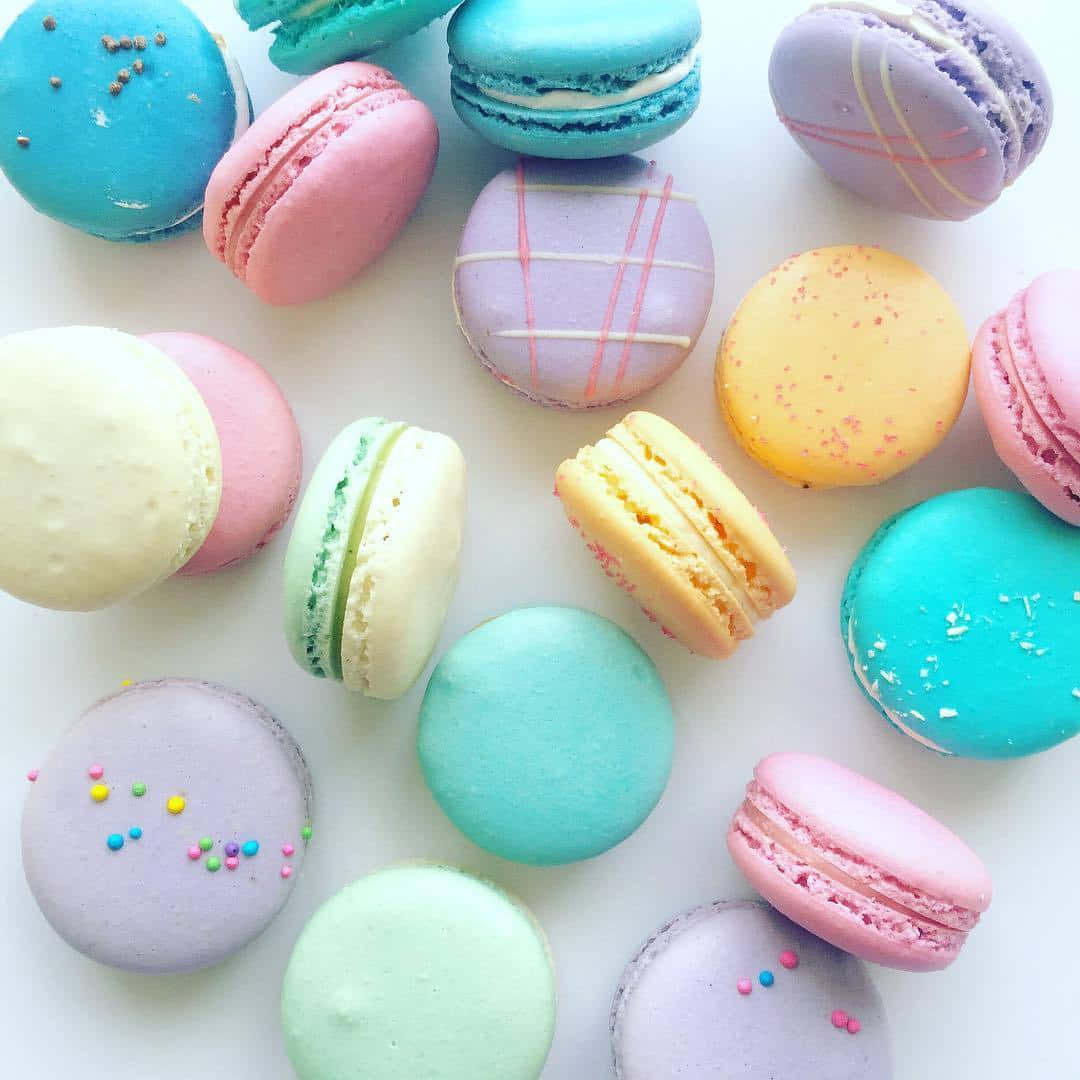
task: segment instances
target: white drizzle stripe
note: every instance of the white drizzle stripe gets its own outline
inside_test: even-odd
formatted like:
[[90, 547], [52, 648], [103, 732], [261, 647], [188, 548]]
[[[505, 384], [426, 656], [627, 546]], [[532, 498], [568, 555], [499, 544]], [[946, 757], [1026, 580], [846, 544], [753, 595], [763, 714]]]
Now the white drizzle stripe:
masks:
[[[601, 331], [551, 330], [536, 330], [523, 329], [494, 331], [491, 336], [516, 339], [534, 337], [538, 339], [600, 341], [604, 336]], [[635, 333], [632, 337], [633, 343], [665, 345], [675, 345], [685, 348], [690, 347], [691, 339], [685, 336], [661, 334]], [[628, 333], [611, 331], [606, 336], [606, 340], [614, 342], [624, 342], [632, 338]]]
[[[642, 257], [583, 253], [541, 252], [530, 251], [530, 260], [535, 261], [576, 262], [615, 265], [622, 264], [640, 266], [645, 265], [647, 260]], [[455, 266], [476, 262], [499, 261], [517, 261], [520, 257], [516, 250], [477, 252], [459, 256], [455, 259]], [[711, 268], [692, 263], [673, 260], [653, 259], [650, 265], [656, 267], [690, 271], [710, 275], [714, 272]]]
[[[643, 194], [648, 198], [662, 199], [666, 196], [662, 188], [644, 189], [637, 187], [623, 187], [617, 186], [531, 183], [527, 183], [523, 185], [523, 191], [564, 192], [570, 194], [603, 194], [627, 196], [638, 198]], [[691, 194], [672, 191], [667, 195], [668, 199], [696, 203], [696, 197]], [[516, 192], [519, 188], [514, 184], [508, 184], [505, 189]]]

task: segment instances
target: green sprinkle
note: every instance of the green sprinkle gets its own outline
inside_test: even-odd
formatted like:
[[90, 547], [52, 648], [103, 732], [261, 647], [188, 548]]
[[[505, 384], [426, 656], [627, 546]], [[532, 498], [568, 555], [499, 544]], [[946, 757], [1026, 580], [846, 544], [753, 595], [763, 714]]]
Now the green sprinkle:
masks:
[[136, 797], [140, 797], [144, 796], [147, 790], [146, 784], [141, 782], [137, 782], [132, 785], [132, 795]]
[[307, 841], [311, 839], [312, 833], [312, 827], [309, 825], [305, 825], [301, 831], [301, 836], [303, 840]]
[[212, 856], [206, 860], [206, 869], [210, 872], [215, 872], [219, 870], [221, 866], [221, 860], [216, 856]]
[[213, 846], [213, 842], [211, 838], [207, 837], [203, 837], [198, 841], [198, 845], [201, 851], [206, 852], [210, 850]]

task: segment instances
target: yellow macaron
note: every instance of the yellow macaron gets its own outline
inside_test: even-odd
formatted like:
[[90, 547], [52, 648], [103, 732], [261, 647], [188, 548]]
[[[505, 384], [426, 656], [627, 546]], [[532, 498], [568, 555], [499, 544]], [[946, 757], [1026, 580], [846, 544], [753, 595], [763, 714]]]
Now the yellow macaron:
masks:
[[730, 323], [716, 359], [716, 394], [735, 436], [749, 454], [783, 480], [803, 488], [878, 484], [910, 467], [940, 444], [962, 410], [969, 382], [970, 348], [964, 322], [952, 299], [930, 275], [907, 259], [872, 247], [844, 246], [813, 250], [789, 259], [763, 278], [747, 294]]
[[647, 412], [633, 412], [594, 445], [587, 446], [557, 469], [556, 488], [572, 525], [579, 530], [607, 575], [627, 590], [664, 632], [701, 655], [719, 659], [731, 655], [740, 640], [753, 636], [755, 624], [793, 600], [797, 579], [785, 552], [758, 511], [699, 446], [668, 421]]

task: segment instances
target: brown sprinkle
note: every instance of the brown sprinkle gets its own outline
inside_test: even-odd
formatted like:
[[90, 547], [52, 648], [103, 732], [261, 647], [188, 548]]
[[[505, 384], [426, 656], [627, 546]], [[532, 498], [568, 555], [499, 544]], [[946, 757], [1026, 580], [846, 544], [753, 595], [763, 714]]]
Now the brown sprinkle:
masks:
[[121, 69], [117, 74], [117, 81], [124, 85], [129, 82], [131, 78], [131, 72], [127, 69]]
[[166, 35], [162, 32], [158, 32], [154, 38], [155, 44], [160, 47], [166, 46], [167, 40]]
[[144, 62], [140, 59], [136, 59], [132, 66], [134, 71], [137, 75], [141, 75], [144, 70]]
[[55, 30], [57, 26], [57, 22], [54, 16], [48, 14], [43, 20], [42, 24], [45, 30], [50, 32]]
[[114, 82], [109, 86], [109, 91], [114, 97], [120, 94], [123, 88], [122, 84], [119, 82]]
[[148, 44], [146, 36], [138, 35], [133, 38], [133, 45], [135, 49], [141, 51], [146, 49]]
[[50, 86], [55, 89], [59, 89], [62, 85], [62, 81], [60, 77], [53, 75], [49, 80]]
[[29, 137], [23, 135], [19, 135], [16, 140], [18, 145], [24, 148], [28, 147], [31, 141]]
[[108, 35], [104, 35], [101, 40], [102, 45], [111, 53], [116, 52], [119, 46], [115, 39]]
[[127, 36], [124, 36], [120, 38], [118, 43], [121, 49], [129, 50], [134, 46], [131, 38]]

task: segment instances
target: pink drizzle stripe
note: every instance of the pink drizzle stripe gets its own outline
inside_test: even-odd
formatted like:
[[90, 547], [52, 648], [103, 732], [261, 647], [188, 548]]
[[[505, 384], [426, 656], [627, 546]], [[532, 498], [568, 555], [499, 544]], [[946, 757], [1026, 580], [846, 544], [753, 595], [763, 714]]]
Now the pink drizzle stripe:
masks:
[[[841, 138], [860, 139], [874, 141], [879, 137], [872, 131], [839, 128], [795, 119], [780, 113], [779, 118], [784, 125], [794, 129], [799, 133], [811, 136], [818, 134]], [[970, 128], [965, 126], [942, 133], [938, 138], [945, 141], [957, 138], [969, 132]], [[893, 141], [911, 144], [912, 138], [905, 134], [883, 135], [886, 141]]]
[[529, 349], [531, 382], [533, 390], [538, 390], [537, 340], [535, 334], [536, 323], [531, 284], [531, 261], [526, 212], [526, 200], [524, 168], [523, 160], [518, 160], [516, 172], [517, 201], [518, 211], [518, 254], [523, 276], [526, 324], [529, 331]]
[[625, 375], [638, 326], [653, 262], [655, 258], [664, 217], [670, 201], [673, 184], [673, 176], [668, 174], [653, 225], [638, 290], [634, 303], [615, 381], [616, 388], [620, 386]]
[[[937, 166], [974, 161], [986, 156], [986, 148], [982, 147], [962, 155], [925, 159], [917, 155], [899, 154], [869, 146], [847, 142], [839, 138], [830, 137], [815, 125], [808, 125], [801, 122], [782, 117], [782, 121], [795, 133], [827, 144], [865, 155], [907, 164]], [[852, 132], [849, 137], [868, 138], [878, 138], [872, 134]], [[908, 142], [907, 136], [885, 136], [885, 138]]]
[[[597, 383], [604, 353], [612, 327], [618, 299], [628, 264], [624, 261], [619, 264], [613, 285], [588, 379], [585, 394], [587, 400], [595, 396]], [[624, 258], [631, 255], [645, 207], [649, 198], [648, 188], [643, 188], [640, 193], [635, 213], [630, 226], [624, 251]]]

